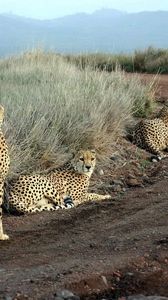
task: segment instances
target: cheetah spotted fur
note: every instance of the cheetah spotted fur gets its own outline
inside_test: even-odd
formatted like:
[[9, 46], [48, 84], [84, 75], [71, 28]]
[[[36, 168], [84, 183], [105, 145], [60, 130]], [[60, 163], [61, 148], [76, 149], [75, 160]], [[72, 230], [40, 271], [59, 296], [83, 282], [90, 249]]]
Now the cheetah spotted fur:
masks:
[[168, 156], [161, 152], [168, 149], [168, 107], [163, 107], [158, 114], [156, 118], [152, 119], [141, 120], [135, 127], [135, 129], [133, 135], [133, 143], [157, 156], [157, 159], [160, 160], [165, 157]]
[[[95, 151], [87, 150], [80, 150], [73, 158], [70, 163], [65, 164], [62, 168], [54, 169], [44, 176], [39, 175], [29, 176], [21, 176], [13, 182], [9, 188], [7, 200], [7, 203], [9, 207], [9, 210], [14, 209], [20, 212], [28, 213], [40, 211], [45, 210], [54, 210], [56, 205], [63, 208], [75, 206], [85, 201], [92, 200], [98, 200], [107, 199], [111, 198], [110, 195], [101, 195], [93, 193], [88, 193], [88, 189], [91, 176], [95, 167], [96, 161], [96, 156]], [[62, 199], [58, 200], [59, 196], [56, 195], [63, 195]]]
[[4, 116], [4, 109], [0, 104], [0, 240], [5, 240], [9, 239], [8, 235], [3, 233], [2, 218], [2, 207], [4, 192], [4, 183], [6, 176], [8, 172], [10, 161], [8, 151], [8, 147], [4, 136], [1, 128]]

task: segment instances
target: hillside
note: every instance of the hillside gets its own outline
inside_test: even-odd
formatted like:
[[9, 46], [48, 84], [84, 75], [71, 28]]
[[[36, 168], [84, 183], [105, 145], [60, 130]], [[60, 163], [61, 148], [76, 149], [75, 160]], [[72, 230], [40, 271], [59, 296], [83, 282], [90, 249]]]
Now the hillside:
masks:
[[168, 47], [168, 33], [167, 29], [168, 25], [168, 12], [166, 11], [131, 13], [120, 12], [120, 11], [109, 9], [102, 9], [90, 14], [82, 13], [63, 17], [52, 20], [44, 20], [44, 21], [25, 18], [6, 14], [0, 15], [0, 38], [1, 42], [0, 47], [0, 55], [2, 56], [20, 52], [39, 45], [45, 48], [65, 53], [92, 52], [129, 52], [137, 49], [142, 49], [151, 45], [155, 47], [166, 48]]

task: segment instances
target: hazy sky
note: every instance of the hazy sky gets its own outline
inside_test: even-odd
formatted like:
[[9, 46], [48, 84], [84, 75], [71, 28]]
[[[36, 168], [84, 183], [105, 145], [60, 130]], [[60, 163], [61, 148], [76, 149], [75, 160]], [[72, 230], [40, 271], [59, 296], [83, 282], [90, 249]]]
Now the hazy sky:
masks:
[[92, 12], [97, 9], [104, 8], [112, 8], [126, 11], [130, 12], [134, 12], [146, 10], [168, 10], [168, 0], [0, 0], [0, 14], [5, 12], [30, 17], [42, 19], [47, 19], [54, 18], [78, 12]]

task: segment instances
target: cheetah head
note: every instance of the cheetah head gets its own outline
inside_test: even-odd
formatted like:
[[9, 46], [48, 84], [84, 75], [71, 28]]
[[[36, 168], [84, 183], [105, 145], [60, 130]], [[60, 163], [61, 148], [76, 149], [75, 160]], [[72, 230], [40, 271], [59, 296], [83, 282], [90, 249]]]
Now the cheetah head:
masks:
[[92, 174], [96, 164], [96, 154], [94, 150], [80, 150], [80, 151], [76, 153], [76, 154], [72, 160], [72, 164], [75, 170], [76, 171], [80, 173], [84, 174], [90, 177]]

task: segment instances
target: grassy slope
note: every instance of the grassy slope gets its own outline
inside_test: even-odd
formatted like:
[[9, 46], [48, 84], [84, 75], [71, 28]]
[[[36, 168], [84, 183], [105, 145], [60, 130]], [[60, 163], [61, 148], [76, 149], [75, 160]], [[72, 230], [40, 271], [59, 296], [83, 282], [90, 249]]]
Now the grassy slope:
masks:
[[102, 160], [112, 152], [112, 146], [118, 136], [124, 132], [127, 125], [132, 121], [133, 113], [144, 115], [147, 109], [151, 109], [151, 86], [144, 87], [136, 77], [128, 80], [124, 73], [117, 71], [110, 74], [105, 72], [93, 71], [87, 67], [82, 71], [71, 64], [66, 62], [62, 57], [51, 53], [45, 54], [40, 51], [35, 51], [30, 53], [26, 53], [22, 56], [0, 61], [0, 95], [1, 103], [5, 106], [6, 114], [5, 131], [10, 148], [11, 162], [10, 177], [19, 172], [27, 173], [41, 170], [53, 165], [58, 165], [62, 163], [70, 156], [70, 152], [82, 148], [95, 148], [98, 152], [98, 156]]

